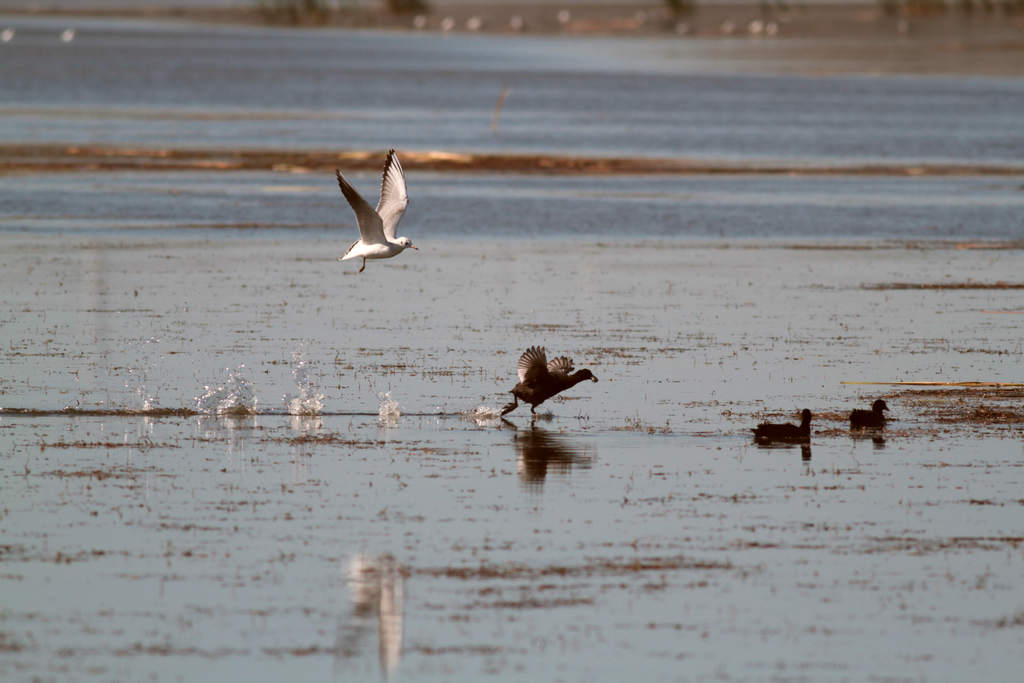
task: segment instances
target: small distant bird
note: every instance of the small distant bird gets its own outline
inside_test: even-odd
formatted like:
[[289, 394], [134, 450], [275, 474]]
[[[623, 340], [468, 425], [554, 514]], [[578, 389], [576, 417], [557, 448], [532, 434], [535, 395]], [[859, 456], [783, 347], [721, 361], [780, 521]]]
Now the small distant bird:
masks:
[[518, 374], [519, 382], [511, 391], [515, 401], [504, 406], [501, 412], [502, 416], [517, 408], [519, 399], [531, 405], [531, 414], [537, 406], [553, 396], [585, 380], [598, 381], [588, 368], [573, 372], [573, 361], [564, 355], [547, 362], [545, 348], [535, 346], [527, 349], [521, 356], [518, 362]]
[[878, 399], [872, 405], [872, 410], [855, 409], [850, 413], [850, 428], [884, 428], [886, 420], [883, 411], [888, 410], [888, 407], [884, 400]]
[[355, 241], [339, 260], [362, 258], [362, 264], [358, 272], [363, 272], [367, 259], [383, 259], [395, 256], [408, 248], [417, 249], [407, 237], [395, 237], [397, 226], [408, 204], [407, 188], [403, 170], [395, 151], [391, 149], [387, 154], [383, 172], [381, 192], [378, 206], [374, 210], [336, 168], [336, 174], [340, 189], [355, 213], [362, 239]]
[[797, 426], [787, 423], [780, 424], [768, 423], [761, 423], [753, 431], [755, 440], [761, 442], [781, 441], [792, 442], [799, 442], [810, 441], [810, 424], [812, 415], [810, 410], [804, 409], [801, 414], [801, 424]]

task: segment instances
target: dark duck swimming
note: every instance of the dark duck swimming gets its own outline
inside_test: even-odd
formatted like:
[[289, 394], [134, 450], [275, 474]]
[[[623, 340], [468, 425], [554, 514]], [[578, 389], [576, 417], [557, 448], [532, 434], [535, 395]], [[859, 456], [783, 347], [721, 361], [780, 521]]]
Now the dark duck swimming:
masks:
[[519, 383], [511, 390], [514, 400], [502, 408], [501, 415], [506, 414], [517, 408], [520, 400], [531, 405], [531, 413], [535, 412], [535, 407], [553, 396], [574, 386], [584, 380], [598, 381], [588, 368], [573, 372], [573, 360], [564, 356], [555, 358], [548, 362], [544, 348], [535, 346], [527, 349], [521, 356], [518, 362], [518, 373]]
[[883, 411], [889, 410], [884, 400], [878, 399], [872, 405], [872, 410], [855, 409], [850, 413], [850, 425], [851, 429], [860, 428], [884, 428], [886, 421]]
[[761, 423], [753, 430], [755, 441], [764, 442], [780, 441], [785, 442], [805, 442], [810, 440], [810, 424], [812, 415], [810, 410], [804, 409], [801, 414], [801, 422], [799, 426], [788, 423], [779, 424], [773, 423]]

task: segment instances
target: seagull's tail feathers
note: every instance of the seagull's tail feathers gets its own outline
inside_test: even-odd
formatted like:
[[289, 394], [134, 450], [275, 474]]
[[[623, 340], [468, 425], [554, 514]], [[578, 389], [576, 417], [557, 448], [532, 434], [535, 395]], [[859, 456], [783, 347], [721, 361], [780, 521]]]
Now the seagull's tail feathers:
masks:
[[360, 241], [358, 240], [353, 242], [350, 246], [346, 251], [344, 255], [338, 258], [339, 261], [342, 261], [350, 259], [356, 258], [359, 256], [353, 253], [353, 250]]

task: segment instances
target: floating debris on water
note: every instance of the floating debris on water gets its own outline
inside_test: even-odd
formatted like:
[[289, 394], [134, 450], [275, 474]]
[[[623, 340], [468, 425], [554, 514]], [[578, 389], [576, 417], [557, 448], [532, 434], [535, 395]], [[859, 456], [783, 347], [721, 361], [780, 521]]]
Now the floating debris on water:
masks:
[[244, 364], [234, 369], [226, 368], [227, 377], [224, 383], [213, 388], [208, 385], [204, 386], [205, 393], [195, 399], [198, 412], [207, 414], [224, 415], [230, 414], [239, 415], [251, 414], [255, 412], [257, 401], [250, 383], [243, 375], [245, 368]]

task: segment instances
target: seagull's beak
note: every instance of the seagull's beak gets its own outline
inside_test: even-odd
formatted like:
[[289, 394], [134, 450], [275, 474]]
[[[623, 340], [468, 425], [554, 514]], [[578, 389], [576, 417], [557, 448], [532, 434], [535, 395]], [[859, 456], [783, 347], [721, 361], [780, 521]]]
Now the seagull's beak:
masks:
[[418, 247], [415, 246], [411, 244], [410, 243], [409, 248], [415, 249], [413, 250], [418, 250]]
[[592, 382], [598, 382], [598, 378], [597, 378], [593, 376], [591, 378]]

